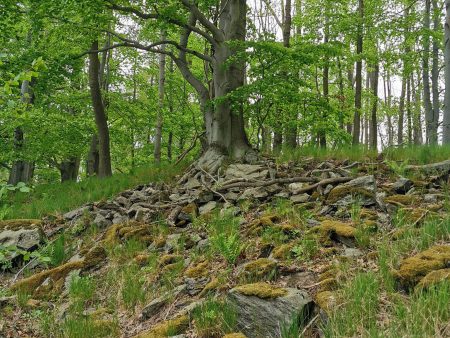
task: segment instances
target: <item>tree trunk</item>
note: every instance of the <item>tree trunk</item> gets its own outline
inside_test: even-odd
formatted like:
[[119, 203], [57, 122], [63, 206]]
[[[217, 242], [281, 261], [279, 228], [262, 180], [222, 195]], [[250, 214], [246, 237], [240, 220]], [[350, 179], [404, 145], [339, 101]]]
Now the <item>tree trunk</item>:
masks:
[[[34, 164], [30, 162], [21, 159], [13, 163], [9, 174], [8, 183], [9, 184], [15, 185], [20, 182], [28, 183], [32, 179], [34, 171]], [[21, 89], [21, 98], [22, 102], [28, 106], [34, 104], [34, 94], [31, 85], [29, 81], [26, 80], [22, 82]], [[20, 157], [23, 146], [24, 138], [24, 134], [21, 128], [17, 127], [14, 133], [14, 147]]]
[[426, 134], [427, 144], [432, 144], [434, 139], [433, 130], [433, 123], [434, 119], [433, 114], [433, 108], [431, 103], [430, 84], [429, 78], [430, 76], [429, 65], [430, 43], [430, 39], [429, 35], [430, 25], [431, 0], [425, 0], [425, 7], [423, 27], [424, 28], [423, 45], [422, 68], [423, 94], [423, 101], [425, 113], [426, 123]]
[[371, 83], [373, 97], [371, 117], [370, 136], [370, 143], [372, 149], [377, 150], [377, 143], [378, 127], [377, 119], [378, 97], [378, 93], [379, 71], [379, 66], [378, 61], [375, 65], [373, 73], [371, 79], [372, 85]]
[[99, 171], [99, 157], [98, 142], [98, 138], [96, 133], [92, 136], [88, 155], [88, 156], [86, 164], [87, 175], [89, 176], [93, 176], [98, 175]]
[[[102, 178], [112, 175], [110, 151], [109, 129], [107, 123], [107, 119], [101, 93], [99, 72], [100, 66], [98, 52], [93, 52], [89, 54], [89, 80], [91, 96], [98, 136], [99, 164], [99, 171], [98, 176]], [[92, 51], [98, 51], [98, 41], [93, 41], [91, 48]]]
[[[158, 82], [159, 104], [155, 131], [154, 152], [154, 157], [155, 163], [159, 164], [161, 161], [161, 153], [162, 135], [162, 131], [164, 111], [165, 82], [166, 72], [165, 68], [166, 62], [166, 55], [162, 53], [159, 56], [159, 78]], [[161, 34], [161, 39], [162, 41], [166, 39], [166, 33], [163, 31]], [[165, 51], [165, 46], [164, 44], [160, 47], [162, 51]]]
[[[329, 60], [327, 55], [325, 61], [323, 72], [323, 95], [327, 103], [329, 102]], [[328, 0], [327, 0], [325, 4], [325, 16], [324, 39], [324, 45], [328, 44], [329, 40], [330, 27], [329, 26]], [[326, 133], [324, 129], [319, 131], [319, 142], [321, 148], [326, 148], [327, 144], [326, 139]], [[322, 117], [324, 121], [328, 118], [325, 110]]]
[[404, 142], [403, 134], [404, 132], [404, 121], [405, 99], [406, 91], [407, 77], [405, 69], [406, 69], [405, 61], [403, 65], [402, 80], [401, 91], [399, 107], [398, 129], [398, 134], [397, 141], [398, 145], [402, 146]]
[[364, 14], [364, 0], [358, 0], [358, 7], [359, 19], [357, 31], [357, 55], [358, 59], [356, 63], [356, 70], [355, 109], [353, 124], [353, 145], [359, 145], [360, 132], [362, 99], [362, 64], [363, 42], [363, 36]]
[[80, 162], [79, 158], [75, 158], [75, 157], [61, 163], [58, 167], [61, 177], [61, 181], [62, 183], [68, 181], [76, 181], [78, 177]]
[[445, 23], [445, 45], [444, 49], [445, 67], [445, 89], [444, 106], [443, 129], [443, 144], [450, 144], [450, 0], [446, 0], [445, 3], [446, 14]]
[[440, 24], [440, 17], [439, 13], [440, 11], [438, 5], [437, 0], [432, 0], [433, 10], [433, 28], [435, 35], [433, 35], [432, 54], [432, 93], [433, 97], [432, 112], [432, 119], [430, 128], [431, 130], [431, 135], [430, 144], [437, 144], [438, 140], [438, 134], [439, 116], [440, 110], [439, 87], [439, 42], [436, 36], [439, 34], [441, 29]]

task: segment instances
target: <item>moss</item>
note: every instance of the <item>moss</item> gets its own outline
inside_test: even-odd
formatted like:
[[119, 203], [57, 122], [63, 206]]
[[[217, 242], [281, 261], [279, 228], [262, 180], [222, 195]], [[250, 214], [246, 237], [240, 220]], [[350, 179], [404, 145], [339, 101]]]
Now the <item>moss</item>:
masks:
[[337, 303], [337, 299], [335, 293], [330, 291], [324, 291], [317, 293], [315, 297], [315, 301], [319, 307], [327, 313], [330, 313], [333, 308]]
[[135, 256], [133, 260], [139, 266], [144, 266], [148, 264], [149, 262], [150, 256], [147, 254], [143, 253]]
[[271, 278], [276, 273], [277, 265], [275, 261], [267, 258], [260, 258], [245, 265], [244, 269], [244, 273], [246, 277], [252, 280], [259, 280], [267, 278]]
[[338, 288], [338, 284], [336, 279], [334, 278], [328, 278], [320, 281], [319, 292], [324, 291], [332, 291], [337, 289]]
[[408, 206], [413, 204], [418, 201], [417, 200], [417, 196], [411, 195], [393, 195], [385, 198], [385, 203], [387, 203], [399, 206]]
[[335, 278], [337, 274], [337, 270], [335, 267], [331, 266], [331, 267], [322, 272], [319, 276], [319, 281], [323, 281], [331, 278]]
[[277, 225], [273, 228], [275, 228], [280, 230], [287, 235], [289, 235], [293, 234], [300, 229], [296, 226], [292, 224], [279, 224], [281, 225]]
[[442, 269], [433, 271], [429, 273], [424, 277], [421, 279], [416, 288], [420, 290], [421, 289], [429, 288], [429, 287], [439, 283], [445, 281], [445, 280], [450, 281], [450, 268], [445, 268], [447, 269]]
[[164, 236], [160, 236], [158, 237], [153, 241], [155, 248], [159, 249], [164, 247], [166, 243], [166, 238]]
[[182, 208], [181, 213], [187, 214], [190, 215], [195, 218], [196, 217], [198, 216], [198, 208], [196, 204], [194, 203], [190, 203], [188, 204]]
[[117, 243], [119, 239], [118, 233], [120, 228], [122, 227], [122, 224], [115, 224], [111, 226], [110, 226], [105, 233], [103, 240], [103, 242], [106, 246], [110, 247]]
[[334, 238], [339, 237], [347, 239], [354, 239], [357, 229], [352, 226], [348, 224], [337, 221], [331, 220], [325, 220], [318, 226], [312, 229], [314, 231], [318, 231], [320, 234], [320, 239], [322, 243], [327, 245], [331, 244], [329, 240]]
[[270, 284], [261, 282], [260, 283], [256, 283], [243, 285], [239, 286], [233, 289], [240, 293], [247, 296], [254, 296], [263, 299], [268, 299], [282, 297], [287, 294], [287, 290], [283, 288], [276, 287]]
[[294, 244], [290, 243], [286, 244], [283, 244], [275, 248], [272, 253], [273, 258], [281, 260], [286, 259], [293, 254], [292, 253], [291, 251], [294, 246]]
[[269, 227], [274, 225], [274, 223], [279, 221], [281, 219], [276, 215], [267, 215], [257, 219], [250, 223], [247, 229], [247, 233], [251, 235], [255, 235], [260, 233], [265, 227]]
[[184, 315], [158, 324], [148, 331], [142, 333], [134, 337], [137, 338], [165, 338], [169, 336], [179, 335], [186, 331], [189, 327], [189, 323], [190, 323], [188, 315]]
[[220, 282], [218, 278], [214, 277], [215, 278], [212, 278], [210, 282], [209, 281], [201, 292], [199, 296], [202, 297], [206, 295], [210, 292], [219, 288], [220, 284]]
[[233, 333], [227, 334], [221, 338], [246, 338], [248, 337], [243, 334], [239, 332], [237, 333]]
[[371, 209], [363, 208], [360, 213], [360, 216], [362, 219], [375, 221], [378, 219], [378, 215], [376, 211]]
[[167, 254], [160, 257], [159, 262], [159, 264], [161, 267], [176, 263], [182, 260], [183, 258], [182, 256], [174, 254]]
[[437, 245], [426, 250], [412, 257], [406, 259], [400, 264], [400, 268], [396, 271], [394, 271], [394, 275], [402, 286], [408, 288], [415, 285], [424, 277], [429, 273], [433, 271], [446, 268], [450, 262], [450, 246], [442, 245]]
[[124, 224], [116, 224], [111, 226], [105, 233], [103, 241], [107, 246], [111, 246], [117, 244], [121, 240], [127, 240], [133, 238], [135, 238], [141, 242], [148, 243], [153, 242], [152, 229], [150, 226], [136, 222], [131, 222]]
[[202, 277], [208, 275], [209, 271], [208, 268], [208, 264], [205, 260], [205, 262], [202, 262], [193, 267], [188, 268], [185, 273], [185, 276], [191, 278], [197, 278]]
[[15, 220], [8, 220], [0, 221], [0, 231], [3, 230], [7, 230], [16, 231], [22, 229], [33, 229], [37, 226], [41, 226], [42, 225], [42, 221], [37, 219], [19, 219]]
[[327, 198], [327, 202], [330, 204], [333, 204], [337, 202], [344, 197], [349, 195], [356, 196], [361, 196], [374, 199], [375, 197], [374, 193], [363, 188], [359, 187], [342, 186], [338, 186], [333, 189], [332, 189]]
[[[85, 270], [93, 267], [106, 259], [106, 253], [103, 247], [97, 246], [87, 253], [84, 259], [67, 263], [52, 269], [43, 271], [22, 280], [12, 285], [11, 289], [14, 291], [20, 291], [34, 294], [39, 297], [45, 296], [50, 292], [60, 291], [60, 290], [64, 284], [64, 280], [71, 271], [78, 270]], [[40, 288], [43, 282], [50, 278], [50, 283]]]

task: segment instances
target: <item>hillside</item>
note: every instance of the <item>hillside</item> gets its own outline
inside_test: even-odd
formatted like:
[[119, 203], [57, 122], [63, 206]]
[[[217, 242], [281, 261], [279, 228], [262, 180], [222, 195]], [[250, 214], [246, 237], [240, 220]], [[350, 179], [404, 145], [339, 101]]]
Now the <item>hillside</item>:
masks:
[[0, 243], [14, 245], [15, 251], [0, 246], [4, 271], [0, 276], [0, 335], [7, 337], [281, 337], [450, 337], [450, 227], [448, 189], [449, 161], [419, 165], [403, 165], [377, 158], [366, 158], [359, 161], [332, 158], [300, 157], [295, 160], [284, 161], [267, 158], [255, 164], [229, 163], [219, 170], [209, 173], [206, 167], [192, 166], [170, 182], [150, 183], [120, 192], [113, 198], [84, 205], [69, 212], [37, 219], [6, 220], [0, 222]]

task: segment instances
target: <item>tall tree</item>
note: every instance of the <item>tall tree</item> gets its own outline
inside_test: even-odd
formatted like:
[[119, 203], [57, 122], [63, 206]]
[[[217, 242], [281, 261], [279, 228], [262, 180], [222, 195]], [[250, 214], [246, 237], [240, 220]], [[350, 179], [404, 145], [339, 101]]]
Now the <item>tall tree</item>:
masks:
[[110, 140], [107, 116], [105, 110], [100, 87], [100, 63], [98, 55], [98, 40], [95, 40], [91, 46], [91, 51], [89, 54], [89, 80], [91, 96], [98, 136], [99, 154], [99, 171], [98, 176], [103, 177], [112, 176], [110, 147]]
[[355, 109], [353, 123], [353, 145], [358, 145], [360, 141], [361, 121], [362, 95], [362, 65], [363, 41], [364, 13], [364, 0], [358, 0], [358, 13], [357, 36], [356, 46], [357, 60], [356, 65], [355, 88]]
[[445, 0], [445, 9], [446, 13], [444, 30], [445, 28], [445, 45], [444, 49], [445, 67], [445, 90], [444, 107], [443, 130], [443, 144], [450, 144], [450, 0]]

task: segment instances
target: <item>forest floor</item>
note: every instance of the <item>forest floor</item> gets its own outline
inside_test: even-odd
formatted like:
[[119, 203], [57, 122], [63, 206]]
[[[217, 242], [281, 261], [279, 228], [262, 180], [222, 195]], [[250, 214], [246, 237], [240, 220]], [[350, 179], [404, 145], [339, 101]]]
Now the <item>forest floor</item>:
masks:
[[175, 178], [153, 181], [96, 202], [92, 200], [69, 212], [51, 213], [41, 219], [14, 219], [0, 222], [0, 240], [15, 241], [20, 250], [0, 251], [5, 270], [0, 275], [0, 337], [274, 337], [450, 337], [450, 196], [448, 191], [450, 165], [445, 151], [428, 149], [367, 156], [355, 152], [329, 155], [305, 150], [275, 159], [268, 158], [251, 165], [229, 164], [217, 173], [209, 173], [194, 166]]

